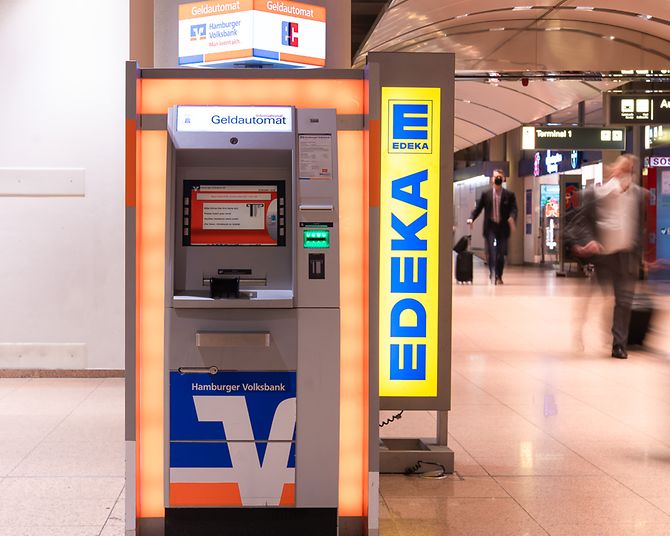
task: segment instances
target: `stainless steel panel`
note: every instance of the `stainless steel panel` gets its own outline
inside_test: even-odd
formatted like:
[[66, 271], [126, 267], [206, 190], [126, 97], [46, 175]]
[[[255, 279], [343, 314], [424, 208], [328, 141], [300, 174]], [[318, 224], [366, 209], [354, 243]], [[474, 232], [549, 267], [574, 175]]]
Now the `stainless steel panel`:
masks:
[[196, 347], [203, 348], [243, 347], [263, 347], [268, 348], [270, 345], [270, 332], [199, 332], [196, 332]]

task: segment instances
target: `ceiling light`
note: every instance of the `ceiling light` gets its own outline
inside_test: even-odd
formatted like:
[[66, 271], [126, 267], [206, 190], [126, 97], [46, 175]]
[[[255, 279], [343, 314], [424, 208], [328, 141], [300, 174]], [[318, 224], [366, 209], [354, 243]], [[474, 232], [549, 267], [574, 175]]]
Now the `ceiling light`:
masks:
[[461, 102], [469, 104], [471, 103], [471, 100], [464, 100]]
[[589, 11], [593, 11], [594, 9], [594, 7], [580, 6], [578, 6], [574, 9], [578, 10]]
[[533, 6], [517, 6], [512, 8], [512, 11], [520, 11], [529, 10], [533, 9]]
[[648, 20], [652, 19], [652, 15], [640, 14], [636, 15], [640, 18], [645, 19], [643, 20]]
[[498, 27], [494, 28], [490, 28], [489, 31], [492, 32], [505, 31], [505, 27]]
[[465, 14], [458, 15], [454, 18], [456, 19], [460, 19], [468, 16], [470, 15], [467, 13]]
[[610, 40], [615, 40], [616, 38], [615, 36], [611, 35], [607, 36], [603, 36], [603, 38]]
[[545, 30], [546, 32], [557, 31], [561, 30], [561, 28], [559, 27], [554, 27], [550, 28], [546, 28]]

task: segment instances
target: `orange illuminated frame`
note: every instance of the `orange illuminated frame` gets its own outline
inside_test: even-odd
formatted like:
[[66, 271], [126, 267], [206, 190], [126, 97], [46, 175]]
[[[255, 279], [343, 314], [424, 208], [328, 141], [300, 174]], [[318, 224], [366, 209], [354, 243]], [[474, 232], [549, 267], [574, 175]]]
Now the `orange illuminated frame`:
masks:
[[[167, 131], [137, 131], [134, 121], [129, 120], [127, 126], [127, 204], [137, 208], [136, 261], [137, 292], [136, 311], [137, 402], [136, 459], [136, 518], [164, 518], [164, 391], [164, 282], [166, 165]], [[368, 168], [367, 134], [362, 131], [340, 131], [338, 135], [339, 158], [341, 311], [340, 446], [339, 516], [367, 517], [368, 459]], [[338, 114], [365, 114], [365, 81], [346, 79], [138, 79], [137, 114], [165, 114], [172, 105], [289, 105], [301, 108], [336, 108]]]

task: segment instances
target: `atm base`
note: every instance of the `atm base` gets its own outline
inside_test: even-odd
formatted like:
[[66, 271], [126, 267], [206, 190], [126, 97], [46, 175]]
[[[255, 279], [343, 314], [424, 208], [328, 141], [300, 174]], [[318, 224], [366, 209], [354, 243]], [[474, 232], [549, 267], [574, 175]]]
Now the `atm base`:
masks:
[[380, 440], [380, 474], [403, 474], [436, 470], [437, 466], [429, 465], [424, 465], [420, 467], [416, 467], [419, 461], [442, 465], [448, 473], [454, 473], [454, 452], [445, 445], [430, 444], [420, 439], [407, 438], [407, 439], [385, 438]]
[[294, 536], [302, 534], [317, 534], [325, 536], [337, 536], [337, 508], [167, 508], [166, 512], [165, 525], [165, 536], [219, 536], [223, 534], [227, 536], [255, 536], [263, 534], [272, 534], [272, 536]]

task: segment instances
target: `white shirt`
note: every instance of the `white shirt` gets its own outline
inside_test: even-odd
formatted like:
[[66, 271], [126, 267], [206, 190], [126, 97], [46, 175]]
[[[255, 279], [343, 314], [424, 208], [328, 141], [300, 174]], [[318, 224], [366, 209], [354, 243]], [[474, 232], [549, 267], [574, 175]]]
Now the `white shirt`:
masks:
[[601, 187], [596, 189], [597, 209], [597, 234], [604, 249], [603, 254], [609, 254], [632, 249], [635, 243], [636, 230], [639, 224], [638, 219], [638, 205], [639, 199], [636, 185], [631, 183], [627, 190], [623, 191], [618, 178], [614, 177]]
[[502, 191], [499, 191], [495, 188], [493, 188], [493, 212], [492, 217], [494, 222], [499, 223], [500, 221], [500, 210]]

